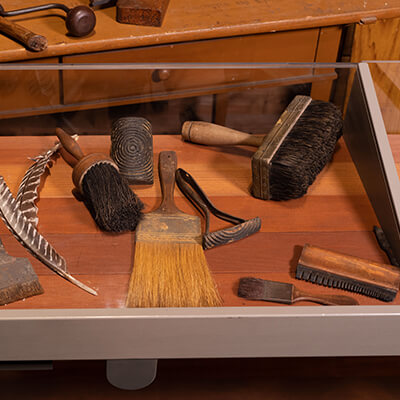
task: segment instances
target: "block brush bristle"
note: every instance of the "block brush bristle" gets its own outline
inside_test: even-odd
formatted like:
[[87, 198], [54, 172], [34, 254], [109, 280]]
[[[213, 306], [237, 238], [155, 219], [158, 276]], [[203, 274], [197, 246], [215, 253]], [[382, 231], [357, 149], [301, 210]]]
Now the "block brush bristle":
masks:
[[309, 187], [315, 180], [317, 176], [332, 158], [337, 141], [342, 133], [342, 116], [340, 110], [331, 103], [316, 100], [312, 100], [279, 147], [272, 159], [269, 168], [269, 200], [287, 200], [301, 197], [306, 194]]

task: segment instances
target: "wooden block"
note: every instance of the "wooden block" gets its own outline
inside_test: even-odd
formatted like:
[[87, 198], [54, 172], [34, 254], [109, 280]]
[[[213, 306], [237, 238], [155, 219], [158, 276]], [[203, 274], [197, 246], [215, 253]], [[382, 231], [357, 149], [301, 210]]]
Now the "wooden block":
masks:
[[150, 26], [156, 26], [160, 28], [170, 0], [118, 0], [117, 5], [117, 21], [121, 23]]

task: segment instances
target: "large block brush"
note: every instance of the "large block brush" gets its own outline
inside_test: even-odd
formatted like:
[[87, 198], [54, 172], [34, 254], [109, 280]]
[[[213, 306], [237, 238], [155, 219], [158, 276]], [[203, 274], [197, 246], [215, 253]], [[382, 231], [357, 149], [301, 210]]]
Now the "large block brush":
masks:
[[159, 156], [159, 173], [162, 192], [162, 200], [160, 206], [154, 211], [145, 214], [139, 224], [135, 234], [136, 239], [133, 270], [131, 275], [126, 303], [126, 307], [205, 307], [221, 305], [221, 300], [208, 267], [202, 246], [202, 237], [200, 217], [185, 214], [176, 207], [174, 201], [175, 173], [177, 165], [176, 153], [172, 151], [162, 151]]
[[266, 200], [286, 200], [300, 197], [304, 195], [317, 176], [332, 157], [336, 143], [341, 135], [343, 122], [340, 110], [333, 103], [315, 100], [308, 96], [296, 96], [282, 114], [270, 132], [263, 136], [249, 134], [217, 125], [199, 121], [186, 121], [182, 127], [182, 137], [186, 140], [200, 144], [213, 145], [246, 145], [258, 147], [251, 160], [252, 168], [252, 182], [250, 190], [254, 197]]
[[115, 163], [108, 156], [98, 153], [93, 153], [85, 156], [76, 141], [68, 134], [60, 128], [56, 128], [56, 134], [65, 149], [71, 157], [67, 157], [63, 155], [67, 162], [73, 165], [73, 171], [72, 175], [73, 183], [82, 195], [84, 202], [98, 226], [102, 230], [112, 232], [116, 232], [131, 231], [135, 230], [142, 214], [143, 204], [136, 194], [131, 190], [125, 178], [121, 177]]
[[303, 248], [296, 270], [296, 278], [322, 285], [354, 292], [388, 302], [393, 301], [398, 292], [400, 283], [400, 272], [399, 268], [357, 257], [321, 248], [317, 246], [306, 244]]

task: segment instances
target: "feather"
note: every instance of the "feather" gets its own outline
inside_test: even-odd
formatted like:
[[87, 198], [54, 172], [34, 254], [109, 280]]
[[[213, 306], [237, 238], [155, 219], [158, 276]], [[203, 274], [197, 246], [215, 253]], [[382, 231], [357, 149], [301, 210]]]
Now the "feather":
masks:
[[[38, 217], [37, 215], [38, 209], [35, 203], [38, 198], [38, 188], [40, 184], [41, 178], [47, 167], [50, 167], [51, 158], [58, 150], [61, 146], [61, 143], [57, 142], [52, 148], [41, 154], [33, 158], [34, 164], [32, 164], [26, 172], [19, 186], [16, 198], [17, 205], [23, 214], [34, 227], [37, 227], [38, 221]], [[74, 139], [77, 139], [78, 135], [74, 135]]]
[[67, 280], [84, 290], [97, 296], [97, 292], [76, 279], [68, 273], [65, 259], [56, 252], [56, 251], [28, 220], [20, 210], [16, 201], [12, 195], [2, 176], [0, 176], [0, 216], [3, 220], [8, 228], [20, 243], [34, 256], [55, 272]]

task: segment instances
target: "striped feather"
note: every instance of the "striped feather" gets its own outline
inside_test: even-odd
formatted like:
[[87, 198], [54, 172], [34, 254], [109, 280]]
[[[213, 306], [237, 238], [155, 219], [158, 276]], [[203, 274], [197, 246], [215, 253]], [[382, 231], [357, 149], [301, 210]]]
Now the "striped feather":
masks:
[[36, 227], [38, 223], [38, 217], [37, 215], [38, 209], [35, 203], [38, 198], [38, 188], [40, 184], [41, 177], [45, 171], [55, 152], [62, 146], [59, 142], [56, 145], [44, 153], [32, 159], [34, 162], [26, 172], [17, 191], [16, 202], [19, 208], [24, 215], [33, 226]]
[[69, 281], [92, 294], [97, 294], [94, 290], [88, 287], [70, 275], [67, 271], [67, 266], [64, 258], [56, 252], [56, 251], [36, 229], [20, 210], [17, 202], [12, 195], [2, 176], [0, 176], [0, 216], [3, 220], [8, 228], [18, 241], [34, 256], [52, 270]]

